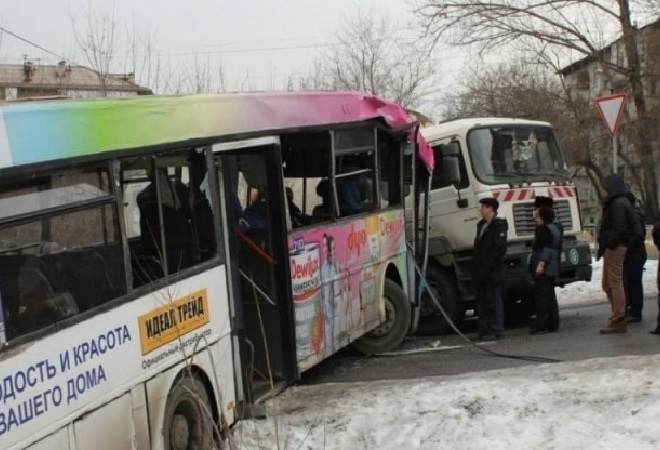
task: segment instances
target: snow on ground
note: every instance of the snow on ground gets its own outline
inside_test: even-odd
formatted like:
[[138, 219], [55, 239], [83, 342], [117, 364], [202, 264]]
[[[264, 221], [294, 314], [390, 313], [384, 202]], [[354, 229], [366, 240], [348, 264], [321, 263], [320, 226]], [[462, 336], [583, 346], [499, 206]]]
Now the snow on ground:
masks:
[[[593, 273], [592, 282], [579, 282], [573, 283], [561, 289], [557, 289], [558, 302], [561, 307], [603, 302], [607, 301], [601, 287], [603, 260], [602, 258], [598, 261], [592, 261]], [[651, 297], [656, 297], [658, 293], [656, 281], [656, 277], [658, 265], [658, 260], [649, 260], [646, 263], [643, 277], [644, 287], [644, 294], [646, 298]]]
[[[579, 362], [541, 365], [447, 377], [431, 377], [423, 379], [294, 387], [270, 402], [268, 419], [241, 422], [233, 431], [240, 450], [264, 449], [292, 450], [301, 449], [486, 449], [490, 450], [533, 449], [659, 449], [660, 443], [660, 356], [645, 356], [588, 360]], [[279, 446], [275, 445], [273, 412], [278, 409]]]

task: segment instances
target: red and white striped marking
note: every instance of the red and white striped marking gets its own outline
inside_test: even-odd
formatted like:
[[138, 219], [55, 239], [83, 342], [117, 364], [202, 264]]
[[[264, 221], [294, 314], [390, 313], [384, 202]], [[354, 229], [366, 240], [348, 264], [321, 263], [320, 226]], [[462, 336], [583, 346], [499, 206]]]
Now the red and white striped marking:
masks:
[[[518, 189], [512, 189], [497, 191], [493, 191], [492, 196], [500, 202], [514, 202], [535, 199], [536, 195], [535, 189], [529, 188], [520, 188]], [[576, 188], [571, 186], [553, 186], [548, 188], [548, 196], [552, 198], [569, 198], [576, 197]]]
[[558, 187], [549, 187], [549, 196], [553, 198], [571, 198], [576, 196], [576, 188], [567, 186], [562, 186]]
[[493, 198], [503, 202], [519, 201], [526, 200], [530, 200], [535, 198], [535, 190], [530, 188], [531, 189], [512, 189], [500, 191], [493, 191]]

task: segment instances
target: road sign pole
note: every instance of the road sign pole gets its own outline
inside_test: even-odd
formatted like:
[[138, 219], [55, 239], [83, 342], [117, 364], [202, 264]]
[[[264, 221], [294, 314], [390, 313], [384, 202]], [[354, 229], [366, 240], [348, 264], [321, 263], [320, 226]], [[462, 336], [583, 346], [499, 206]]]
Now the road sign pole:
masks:
[[612, 140], [613, 154], [612, 156], [613, 160], [613, 174], [617, 174], [618, 172], [618, 160], [617, 143], [618, 145], [616, 134], [612, 136]]

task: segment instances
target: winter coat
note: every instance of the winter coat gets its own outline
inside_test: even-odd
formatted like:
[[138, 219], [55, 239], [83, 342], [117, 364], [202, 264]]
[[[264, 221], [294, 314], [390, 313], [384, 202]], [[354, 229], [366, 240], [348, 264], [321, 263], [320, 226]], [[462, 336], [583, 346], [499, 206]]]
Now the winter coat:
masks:
[[632, 236], [628, 248], [627, 255], [633, 255], [646, 256], [645, 240], [646, 238], [645, 215], [642, 209], [637, 206], [636, 200], [633, 194], [628, 193], [627, 196], [633, 206], [634, 216], [633, 214], [634, 224], [632, 231]]
[[475, 239], [473, 255], [473, 280], [478, 283], [497, 284], [503, 283], [504, 275], [504, 258], [507, 248], [508, 222], [504, 219], [494, 218], [484, 231], [480, 238], [482, 228], [488, 223], [482, 219], [477, 226], [477, 235]]
[[559, 227], [553, 223], [539, 225], [536, 228], [534, 241], [532, 247], [532, 253], [530, 263], [531, 276], [535, 276], [537, 266], [541, 262], [545, 262], [545, 275], [549, 277], [559, 277], [559, 264], [561, 244], [561, 232]]
[[610, 175], [605, 180], [605, 188], [608, 195], [603, 208], [600, 231], [598, 239], [599, 246], [598, 255], [602, 256], [606, 249], [615, 249], [620, 246], [624, 246], [629, 248], [635, 244], [636, 213], [632, 204], [628, 197], [626, 188], [621, 177], [617, 175]]
[[658, 217], [654, 225], [652, 232], [652, 236], [654, 244], [659, 251], [660, 251], [660, 217]]

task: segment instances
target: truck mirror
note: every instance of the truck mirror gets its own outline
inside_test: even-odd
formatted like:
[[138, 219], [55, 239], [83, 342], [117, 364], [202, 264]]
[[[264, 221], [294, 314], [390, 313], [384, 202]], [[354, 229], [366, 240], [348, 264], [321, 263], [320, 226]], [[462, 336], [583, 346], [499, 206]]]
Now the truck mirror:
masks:
[[457, 187], [459, 186], [461, 179], [460, 175], [459, 156], [457, 155], [444, 155], [444, 153], [440, 162], [441, 166], [440, 168], [443, 180], [448, 184]]
[[440, 154], [442, 158], [452, 157], [457, 158], [460, 156], [460, 145], [456, 142], [451, 142], [449, 143], [440, 145]]

